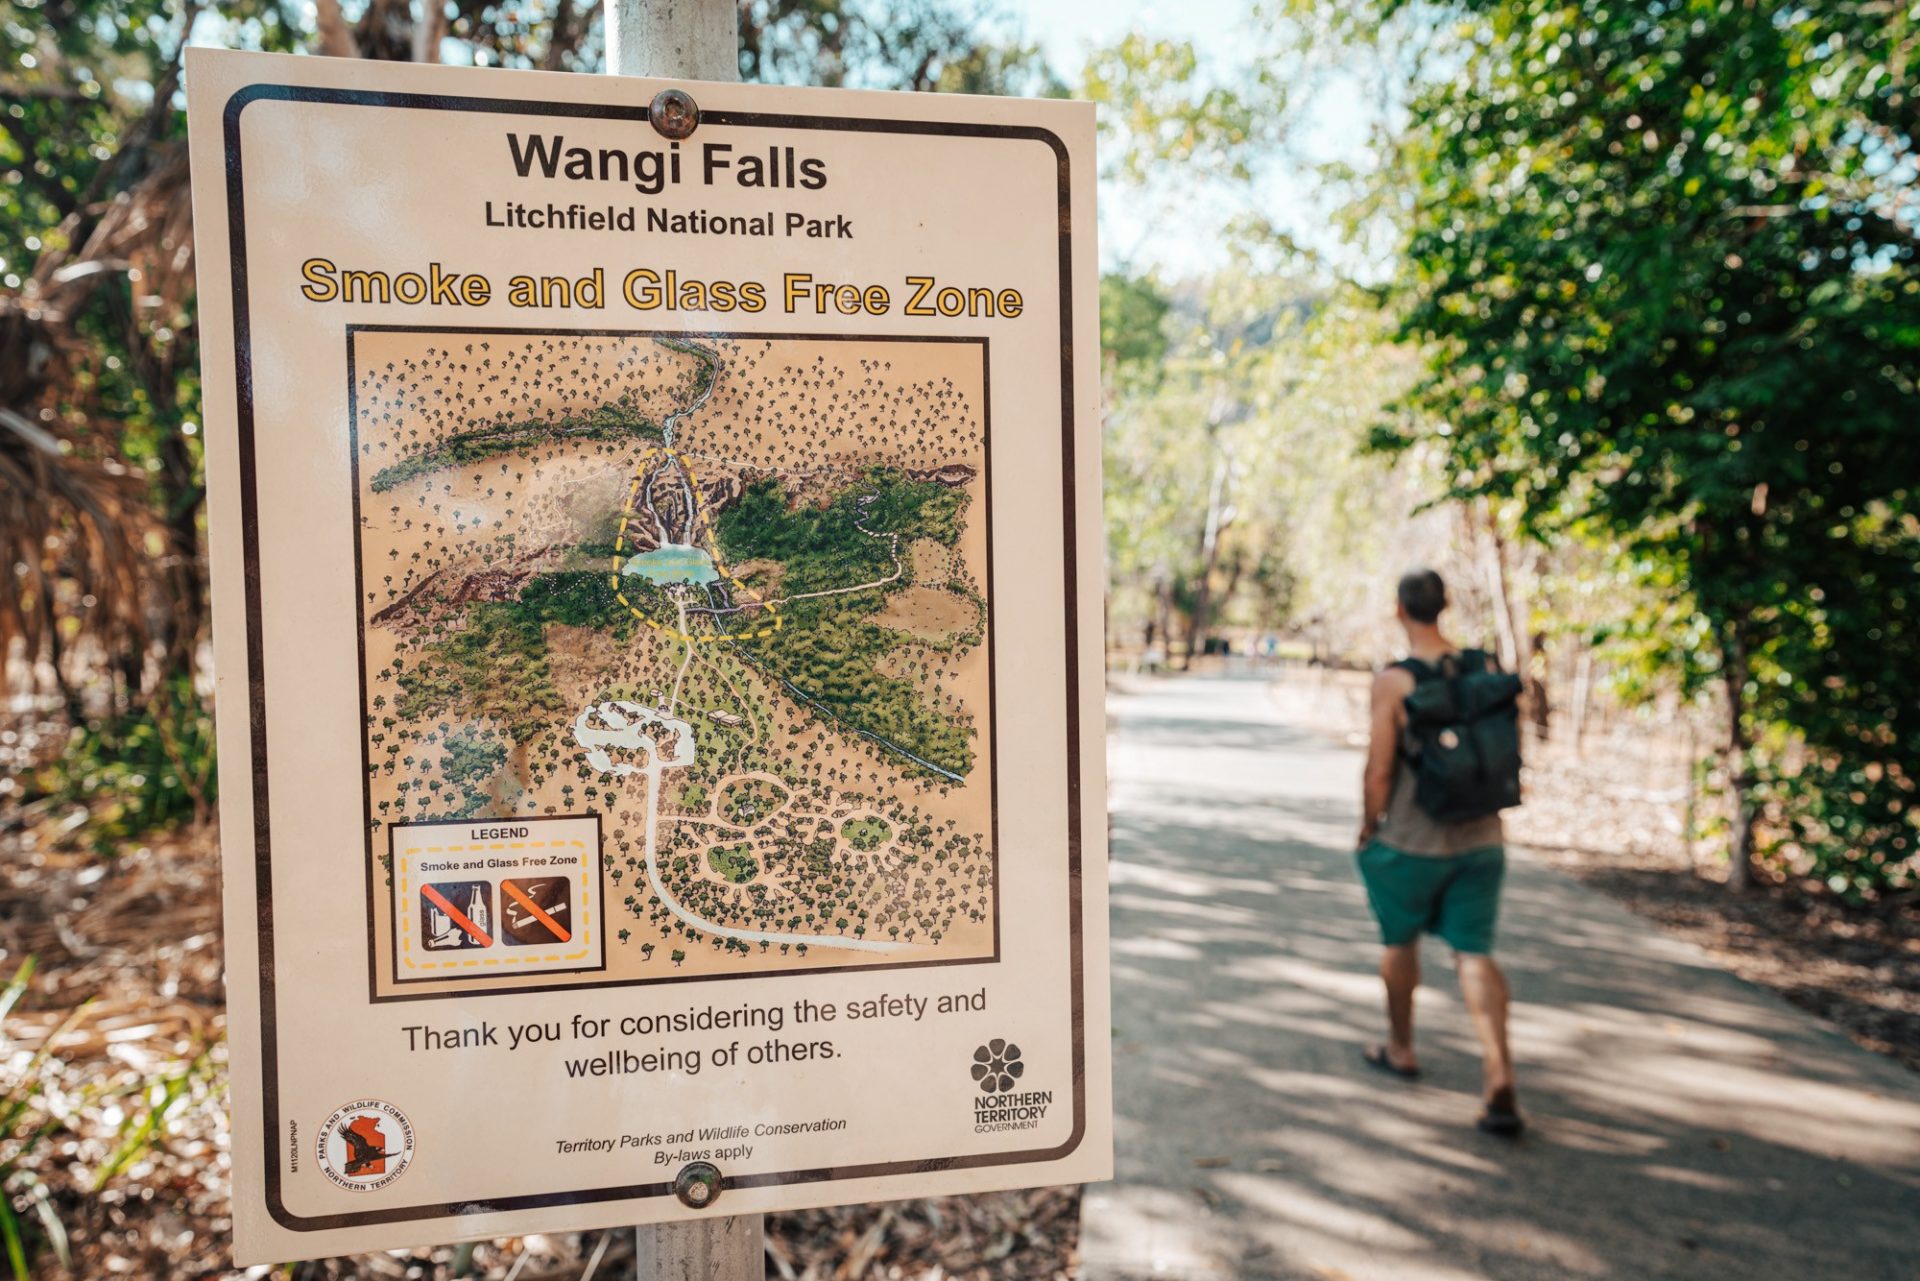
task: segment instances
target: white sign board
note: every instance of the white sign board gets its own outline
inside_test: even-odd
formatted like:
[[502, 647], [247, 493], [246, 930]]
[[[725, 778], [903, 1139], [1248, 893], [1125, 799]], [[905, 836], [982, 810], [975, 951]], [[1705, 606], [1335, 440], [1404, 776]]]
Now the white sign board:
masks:
[[[1097, 1179], [1110, 1172], [1093, 118], [1086, 104], [874, 94], [489, 71], [191, 51], [188, 67], [206, 397], [233, 1068], [236, 1257], [250, 1263], [468, 1238]], [[649, 104], [669, 87], [690, 94], [700, 119], [684, 138], [655, 127]]]

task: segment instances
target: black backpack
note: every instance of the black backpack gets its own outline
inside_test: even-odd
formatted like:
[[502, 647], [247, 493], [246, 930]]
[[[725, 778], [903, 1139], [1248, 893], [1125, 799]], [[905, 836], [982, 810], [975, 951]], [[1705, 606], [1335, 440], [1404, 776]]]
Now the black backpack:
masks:
[[1437, 822], [1452, 823], [1488, 816], [1521, 803], [1521, 761], [1517, 700], [1523, 685], [1517, 676], [1505, 672], [1482, 650], [1468, 649], [1443, 659], [1438, 667], [1410, 657], [1394, 665], [1414, 675], [1416, 687], [1406, 698], [1407, 727], [1402, 750], [1415, 776], [1415, 801]]

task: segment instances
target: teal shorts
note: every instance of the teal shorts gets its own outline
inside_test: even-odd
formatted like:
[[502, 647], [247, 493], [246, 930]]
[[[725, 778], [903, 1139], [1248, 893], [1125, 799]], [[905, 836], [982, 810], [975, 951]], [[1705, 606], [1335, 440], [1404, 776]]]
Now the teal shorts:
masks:
[[1414, 942], [1423, 931], [1438, 936], [1460, 954], [1486, 955], [1492, 951], [1505, 866], [1504, 847], [1493, 846], [1451, 856], [1425, 856], [1401, 852], [1374, 840], [1358, 852], [1358, 867], [1384, 944], [1392, 947]]

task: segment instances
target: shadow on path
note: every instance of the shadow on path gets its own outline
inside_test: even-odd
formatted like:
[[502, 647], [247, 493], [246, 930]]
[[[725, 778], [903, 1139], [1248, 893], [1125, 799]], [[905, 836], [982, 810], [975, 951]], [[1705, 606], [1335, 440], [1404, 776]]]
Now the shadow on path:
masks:
[[1478, 1059], [1444, 945], [1429, 940], [1418, 1015], [1425, 1079], [1406, 1085], [1363, 1067], [1357, 1051], [1381, 1031], [1376, 937], [1351, 865], [1360, 755], [1279, 719], [1261, 681], [1193, 678], [1162, 682], [1114, 699], [1112, 908], [1118, 1180], [1087, 1190], [1081, 1246], [1089, 1281], [1139, 1277], [1492, 1278], [1913, 1278], [1920, 1273], [1920, 1080], [1775, 998], [1715, 968], [1701, 953], [1522, 855], [1512, 859], [1498, 949], [1516, 991], [1514, 1039], [1532, 1131], [1516, 1145], [1476, 1133]]

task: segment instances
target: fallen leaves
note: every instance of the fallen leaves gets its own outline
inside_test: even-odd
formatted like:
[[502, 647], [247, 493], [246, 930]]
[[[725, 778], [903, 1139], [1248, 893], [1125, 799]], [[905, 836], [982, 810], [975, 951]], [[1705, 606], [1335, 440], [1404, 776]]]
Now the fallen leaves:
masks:
[[[39, 957], [38, 971], [4, 1022], [0, 1074], [11, 1087], [31, 1068], [40, 1083], [28, 1131], [46, 1134], [21, 1160], [22, 1180], [10, 1186], [22, 1211], [50, 1217], [67, 1234], [72, 1266], [62, 1271], [48, 1248], [40, 1275], [55, 1278], [169, 1278], [181, 1281], [452, 1281], [459, 1277], [519, 1281], [579, 1281], [591, 1265], [595, 1281], [620, 1281], [633, 1276], [634, 1234], [629, 1230], [559, 1234], [309, 1261], [282, 1269], [234, 1269], [229, 1262], [229, 1165], [217, 862], [211, 833], [191, 834], [108, 859], [41, 848], [26, 831], [0, 836], [0, 958], [9, 974], [28, 955]], [[1064, 1281], [1075, 1273], [1080, 1189], [1076, 1187], [841, 1207], [768, 1217], [768, 1275], [797, 1281]], [[17, 1139], [0, 1157], [20, 1154]]]

